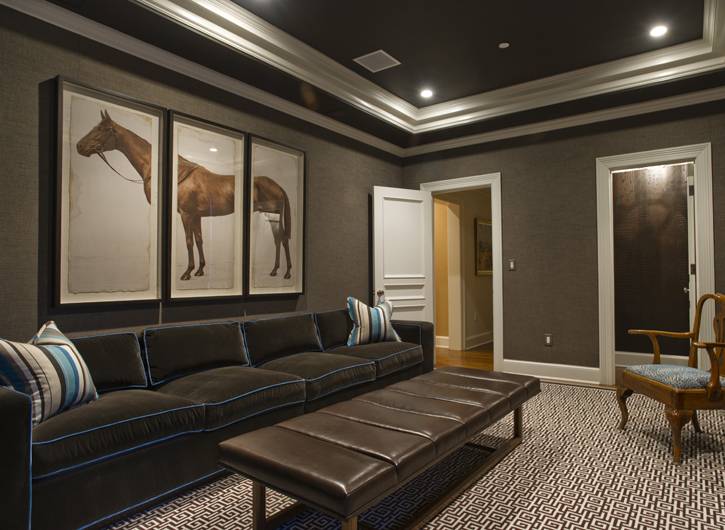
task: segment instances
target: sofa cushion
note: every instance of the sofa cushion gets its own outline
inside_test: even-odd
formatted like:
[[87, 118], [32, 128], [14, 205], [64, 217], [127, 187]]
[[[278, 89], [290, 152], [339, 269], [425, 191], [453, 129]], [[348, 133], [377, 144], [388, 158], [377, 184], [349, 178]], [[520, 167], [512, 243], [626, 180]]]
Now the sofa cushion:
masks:
[[404, 342], [380, 342], [353, 346], [341, 346], [328, 351], [345, 355], [363, 358], [375, 362], [377, 379], [393, 373], [398, 372], [423, 362], [423, 352], [420, 345]]
[[256, 368], [229, 366], [200, 372], [179, 378], [158, 388], [157, 392], [182, 397], [206, 405], [205, 429], [214, 430], [257, 415], [283, 407], [305, 403], [305, 380], [293, 375]]
[[310, 402], [342, 389], [370, 382], [375, 380], [375, 366], [373, 362], [350, 356], [332, 353], [312, 352], [306, 352], [280, 358], [264, 364], [262, 368], [296, 375], [306, 380], [306, 401]]
[[135, 332], [104, 334], [94, 336], [76, 337], [71, 339], [86, 363], [90, 372], [97, 390], [101, 392], [132, 388], [146, 388], [148, 384], [142, 360], [139, 342]]
[[160, 384], [170, 379], [196, 371], [228, 365], [245, 365], [246, 361], [244, 353], [243, 340], [239, 323], [235, 322], [226, 322], [222, 323], [183, 325], [144, 329], [143, 337], [145, 348], [145, 355], [152, 384]]
[[9, 387], [31, 397], [31, 413], [33, 425], [37, 425], [62, 411], [97, 398], [97, 393], [87, 366], [73, 344], [57, 328], [53, 322], [47, 322], [39, 331], [29, 344], [0, 340], [0, 385]]
[[34, 479], [46, 477], [125, 453], [187, 433], [201, 431], [204, 426], [204, 406], [179, 397], [141, 389], [130, 389], [103, 394], [94, 402], [71, 409], [42, 423], [34, 429], [32, 450], [33, 474]]
[[338, 346], [346, 345], [349, 335], [352, 330], [353, 324], [348, 312], [346, 309], [322, 312], [314, 314], [318, 329], [322, 346], [325, 351]]
[[321, 351], [321, 346], [313, 316], [308, 314], [286, 317], [244, 322], [245, 341], [251, 364], [257, 366], [281, 357], [302, 352]]

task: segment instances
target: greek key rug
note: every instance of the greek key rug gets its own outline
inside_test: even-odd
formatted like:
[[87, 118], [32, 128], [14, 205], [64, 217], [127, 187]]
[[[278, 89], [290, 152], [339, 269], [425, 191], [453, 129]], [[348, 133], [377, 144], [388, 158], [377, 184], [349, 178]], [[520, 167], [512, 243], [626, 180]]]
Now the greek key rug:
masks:
[[[688, 424], [683, 433], [683, 465], [671, 464], [668, 426], [660, 404], [636, 395], [629, 399], [630, 418], [626, 433], [615, 429], [620, 416], [612, 390], [544, 383], [542, 393], [525, 405], [525, 442], [433, 520], [426, 528], [439, 530], [518, 529], [599, 529], [640, 530], [647, 529], [706, 530], [725, 529], [725, 412], [700, 412], [703, 434], [696, 434]], [[251, 482], [233, 474], [115, 524], [113, 530], [188, 529], [232, 530], [251, 528]], [[484, 452], [466, 447], [360, 517], [361, 521], [381, 530], [399, 528], [416, 508], [440, 493], [475, 462], [487, 456]], [[340, 528], [332, 519], [309, 510], [284, 527], [288, 530]], [[511, 417], [483, 432], [478, 442], [491, 447], [512, 431]], [[287, 506], [292, 501], [271, 491], [268, 495], [268, 514]]]

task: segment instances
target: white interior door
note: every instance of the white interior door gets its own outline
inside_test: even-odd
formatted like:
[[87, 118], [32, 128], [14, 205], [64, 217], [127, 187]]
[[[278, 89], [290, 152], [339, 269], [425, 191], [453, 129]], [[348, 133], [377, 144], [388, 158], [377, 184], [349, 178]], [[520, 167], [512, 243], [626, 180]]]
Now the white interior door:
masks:
[[418, 320], [432, 322], [434, 317], [433, 306], [432, 201], [430, 192], [397, 188], [381, 187], [376, 186], [373, 191], [374, 243], [374, 287], [376, 291], [384, 289], [386, 298], [394, 306], [394, 318], [402, 320]]

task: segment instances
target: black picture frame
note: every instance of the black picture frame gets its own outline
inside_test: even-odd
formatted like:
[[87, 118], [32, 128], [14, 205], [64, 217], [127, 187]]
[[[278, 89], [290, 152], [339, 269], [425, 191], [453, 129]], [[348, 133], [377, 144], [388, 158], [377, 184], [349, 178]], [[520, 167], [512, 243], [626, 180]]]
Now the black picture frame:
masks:
[[[166, 189], [167, 203], [165, 241], [165, 275], [164, 298], [168, 303], [183, 302], [196, 302], [243, 299], [246, 287], [245, 276], [247, 249], [247, 235], [248, 171], [249, 134], [244, 131], [181, 112], [173, 110], [168, 110], [167, 157], [166, 163], [169, 174]], [[175, 295], [174, 283], [177, 272], [174, 266], [174, 223], [178, 214], [174, 193], [178, 175], [174, 175], [175, 139], [174, 130], [175, 122], [214, 133], [231, 137], [241, 142], [242, 153], [241, 172], [239, 176], [241, 196], [234, 206], [239, 208], [239, 218], [240, 222], [238, 264], [238, 290], [227, 294], [204, 294], [180, 296]], [[195, 242], [193, 251], [198, 258], [198, 247]]]
[[[159, 303], [162, 299], [164, 288], [164, 264], [163, 243], [165, 235], [164, 216], [165, 198], [167, 122], [166, 124], [166, 108], [138, 100], [121, 93], [92, 87], [60, 76], [55, 78], [56, 84], [55, 165], [53, 190], [55, 194], [52, 217], [54, 221], [52, 254], [54, 263], [52, 286], [53, 306], [66, 308], [81, 307], [85, 308], [146, 305]], [[65, 164], [70, 152], [66, 153], [64, 141], [66, 131], [65, 116], [65, 96], [72, 93], [112, 105], [143, 113], [157, 120], [157, 131], [154, 137], [157, 150], [155, 167], [156, 177], [155, 191], [151, 194], [156, 203], [154, 277], [153, 293], [146, 296], [127, 296], [110, 294], [84, 297], [68, 294], [63, 280], [68, 264], [64, 265], [64, 256], [67, 251], [65, 237], [69, 229], [64, 223], [66, 206], [65, 192], [68, 187], [66, 180]], [[137, 175], [131, 175], [131, 179], [137, 178]], [[120, 174], [119, 178], [128, 178]], [[99, 156], [94, 153], [88, 156]]]
[[[248, 137], [247, 161], [248, 165], [247, 194], [246, 248], [245, 285], [245, 296], [253, 299], [266, 298], [274, 299], [296, 297], [305, 293], [306, 260], [307, 190], [307, 170], [308, 166], [307, 153], [303, 150], [251, 133]], [[297, 269], [298, 279], [294, 287], [288, 289], [280, 288], [261, 288], [253, 286], [254, 248], [255, 238], [252, 232], [255, 222], [253, 218], [255, 214], [254, 165], [255, 161], [254, 152], [254, 145], [260, 145], [270, 149], [276, 149], [282, 152], [300, 157], [298, 181], [298, 189], [302, 194], [302, 198], [297, 200], [298, 221], [296, 226], [302, 237], [297, 246], [298, 254], [294, 257], [301, 258]], [[285, 253], [281, 247], [279, 261], [280, 267], [279, 271], [283, 271], [286, 264]]]

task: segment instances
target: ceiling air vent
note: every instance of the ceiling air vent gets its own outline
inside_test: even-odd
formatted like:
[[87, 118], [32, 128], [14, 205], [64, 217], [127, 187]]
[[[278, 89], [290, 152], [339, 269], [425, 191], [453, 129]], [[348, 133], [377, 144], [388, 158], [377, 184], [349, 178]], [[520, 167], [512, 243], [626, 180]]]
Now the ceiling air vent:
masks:
[[381, 71], [401, 64], [401, 63], [383, 50], [377, 50], [354, 59], [354, 61], [361, 65], [371, 72], [376, 73]]

